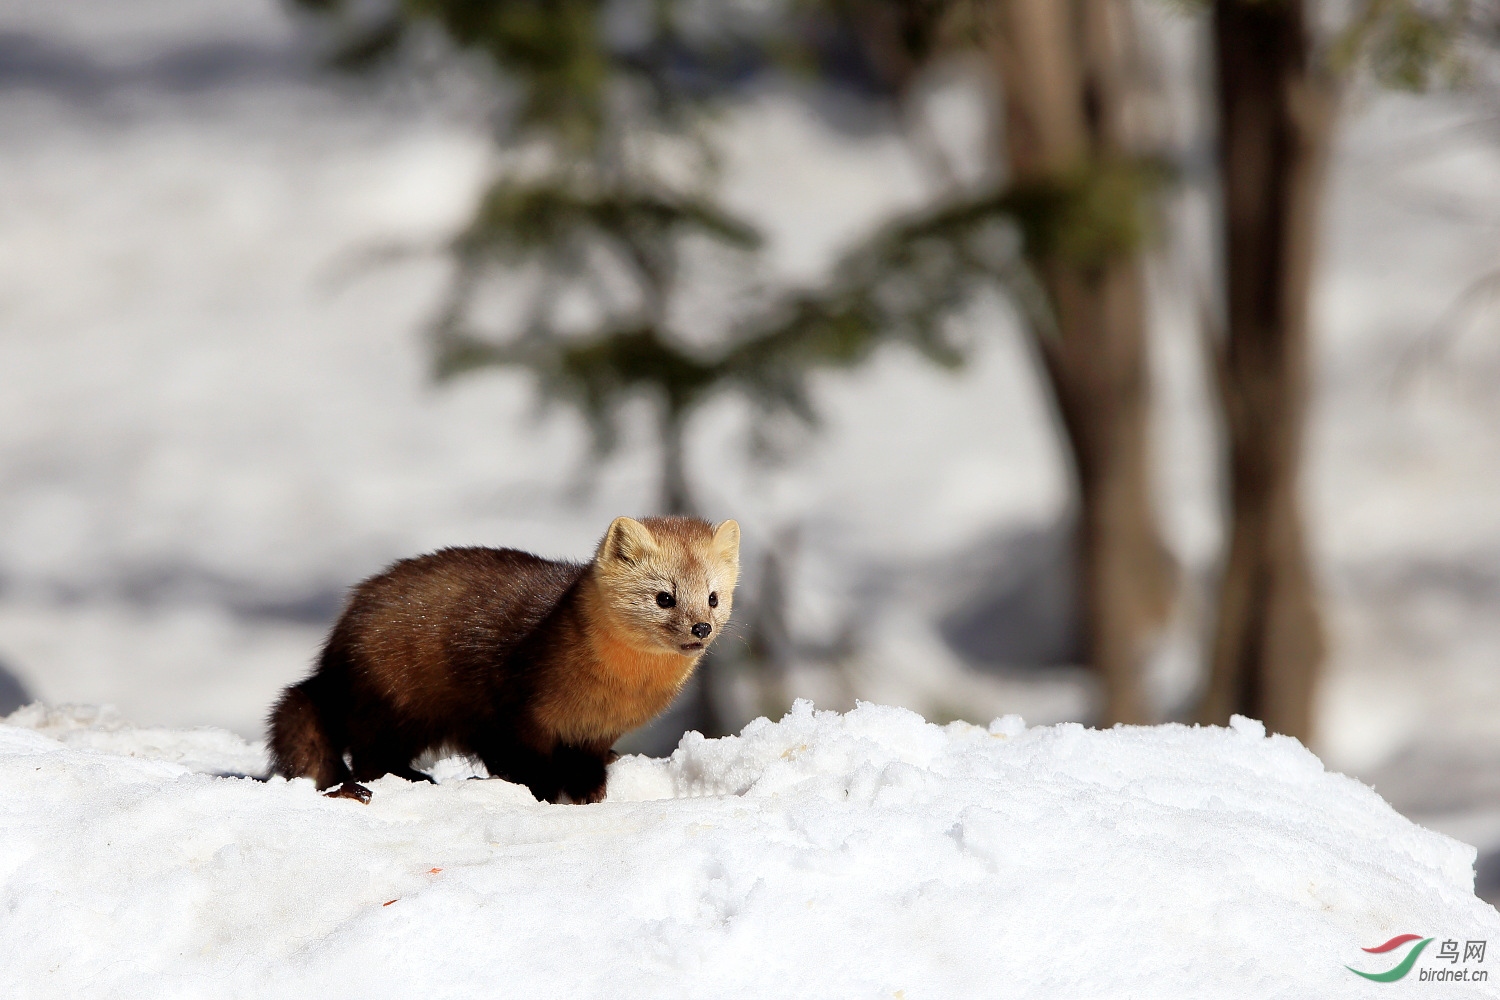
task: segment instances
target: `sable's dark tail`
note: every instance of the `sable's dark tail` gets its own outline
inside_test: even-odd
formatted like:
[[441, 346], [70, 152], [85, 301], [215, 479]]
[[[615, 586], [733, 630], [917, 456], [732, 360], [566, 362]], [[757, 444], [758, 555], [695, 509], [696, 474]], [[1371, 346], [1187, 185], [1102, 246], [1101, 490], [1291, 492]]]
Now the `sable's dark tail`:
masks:
[[343, 759], [344, 740], [342, 736], [343, 727], [334, 709], [338, 698], [331, 677], [321, 672], [296, 685], [287, 688], [273, 709], [269, 718], [271, 772], [288, 778], [311, 777], [320, 790], [351, 780], [351, 774]]

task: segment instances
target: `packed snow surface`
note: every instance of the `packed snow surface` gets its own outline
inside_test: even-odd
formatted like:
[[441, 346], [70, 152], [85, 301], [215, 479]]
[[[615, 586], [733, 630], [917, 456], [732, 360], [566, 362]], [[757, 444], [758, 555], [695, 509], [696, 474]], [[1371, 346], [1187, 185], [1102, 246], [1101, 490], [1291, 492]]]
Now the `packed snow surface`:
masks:
[[[690, 733], [669, 760], [627, 756], [612, 767], [607, 801], [587, 806], [539, 804], [515, 784], [475, 780], [466, 762], [438, 761], [436, 786], [382, 778], [368, 806], [318, 795], [309, 782], [222, 777], [263, 767], [261, 750], [224, 731], [133, 729], [99, 711], [22, 709], [0, 726], [0, 994], [9, 997], [817, 997], [1364, 997], [1374, 986], [1346, 969], [1391, 966], [1359, 950], [1404, 933], [1498, 942], [1500, 915], [1472, 895], [1474, 849], [1406, 821], [1365, 785], [1327, 771], [1302, 745], [1238, 718], [1232, 728], [1027, 728], [1013, 715], [985, 727], [928, 724], [910, 711], [866, 704], [843, 716], [801, 703], [782, 722], [754, 721], [740, 736], [708, 741]], [[1489, 995], [1487, 984], [1425, 983], [1424, 995]]]

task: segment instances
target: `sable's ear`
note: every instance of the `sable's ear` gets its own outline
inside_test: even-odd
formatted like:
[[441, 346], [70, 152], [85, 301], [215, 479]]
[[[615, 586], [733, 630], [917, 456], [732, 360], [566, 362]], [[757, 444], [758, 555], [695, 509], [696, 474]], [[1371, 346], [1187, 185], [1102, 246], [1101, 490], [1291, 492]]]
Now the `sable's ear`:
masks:
[[715, 529], [712, 542], [714, 552], [723, 562], [738, 566], [740, 539], [740, 528], [735, 520], [730, 519], [723, 522]]
[[627, 563], [634, 563], [655, 549], [656, 543], [648, 528], [640, 522], [628, 517], [621, 516], [614, 519], [597, 549], [595, 557], [596, 561], [621, 561]]

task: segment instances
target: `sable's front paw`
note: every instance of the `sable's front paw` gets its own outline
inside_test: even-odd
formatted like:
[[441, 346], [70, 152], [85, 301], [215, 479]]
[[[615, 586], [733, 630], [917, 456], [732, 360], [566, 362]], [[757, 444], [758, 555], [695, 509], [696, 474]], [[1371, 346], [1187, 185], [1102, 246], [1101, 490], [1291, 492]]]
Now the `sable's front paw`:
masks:
[[600, 802], [606, 797], [606, 781], [602, 776], [598, 778], [581, 777], [565, 783], [551, 800], [558, 803], [589, 804]]
[[605, 798], [606, 792], [606, 787], [602, 782], [599, 786], [591, 791], [576, 795], [569, 795], [574, 803], [581, 804], [590, 804], [600, 802]]

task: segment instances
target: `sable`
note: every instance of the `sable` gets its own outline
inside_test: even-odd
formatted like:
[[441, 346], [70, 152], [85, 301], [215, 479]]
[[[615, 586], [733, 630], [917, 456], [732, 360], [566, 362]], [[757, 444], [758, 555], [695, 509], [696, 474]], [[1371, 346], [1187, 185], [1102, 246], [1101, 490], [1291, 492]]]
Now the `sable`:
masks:
[[418, 755], [441, 747], [477, 758], [493, 776], [525, 784], [540, 801], [596, 802], [603, 798], [613, 742], [664, 711], [729, 618], [738, 571], [739, 527], [732, 519], [715, 527], [694, 518], [615, 518], [588, 564], [547, 560], [514, 549], [452, 548], [402, 561], [357, 586], [327, 640], [313, 675], [286, 689], [269, 716], [272, 774], [310, 778], [334, 795], [368, 801], [371, 793], [361, 783], [390, 773], [411, 780], [432, 780], [412, 766]]

